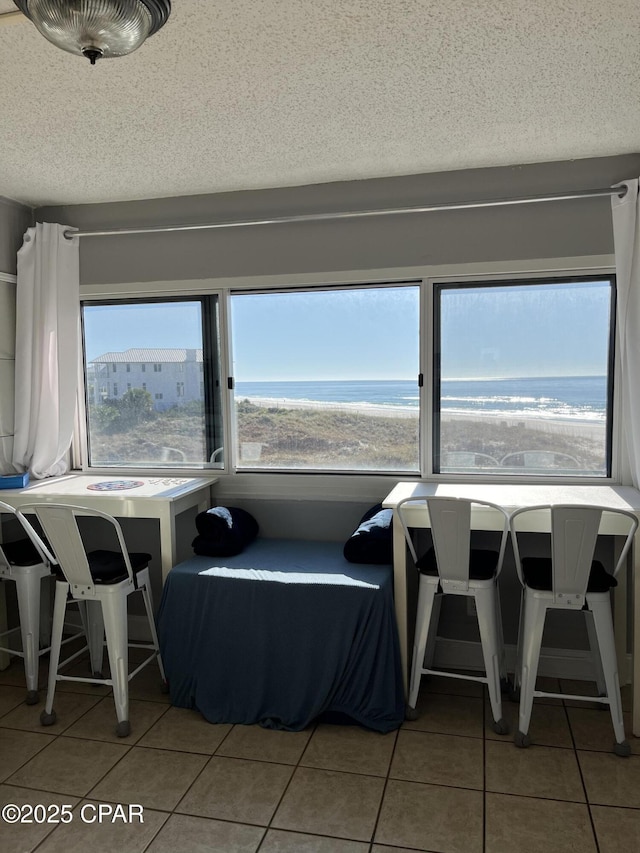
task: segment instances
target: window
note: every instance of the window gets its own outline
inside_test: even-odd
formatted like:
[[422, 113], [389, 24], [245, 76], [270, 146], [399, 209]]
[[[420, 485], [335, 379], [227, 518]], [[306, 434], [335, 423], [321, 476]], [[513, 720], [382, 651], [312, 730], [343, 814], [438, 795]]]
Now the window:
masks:
[[[85, 357], [88, 461], [89, 466], [146, 467], [177, 465], [204, 466], [217, 447], [223, 446], [220, 393], [217, 321], [218, 299], [214, 296], [187, 299], [107, 302], [84, 302], [82, 308], [83, 340]], [[131, 370], [126, 392], [118, 397], [115, 384], [110, 398], [103, 391], [105, 384], [98, 379], [109, 370], [104, 354], [119, 353], [124, 364], [141, 363], [141, 351], [148, 350], [150, 358], [157, 358], [158, 349], [163, 351], [163, 364], [184, 363], [183, 382], [176, 384], [168, 371], [161, 371], [162, 363], [153, 362], [155, 375], [150, 392], [146, 383], [135, 381], [135, 371]], [[202, 383], [199, 368], [205, 361], [207, 382]]]
[[506, 283], [442, 284], [435, 287], [435, 366], [433, 397], [433, 452], [435, 472], [559, 476], [610, 476], [611, 467], [611, 418], [614, 282], [610, 277]]
[[238, 468], [419, 472], [419, 286], [401, 285], [232, 294], [231, 303], [235, 391], [237, 460]]
[[[612, 439], [615, 278], [609, 275], [555, 276], [478, 281], [421, 281], [229, 291], [225, 314], [231, 328], [222, 331], [218, 296], [84, 302], [82, 311], [89, 467], [170, 467], [223, 467], [224, 450], [233, 447], [233, 464], [239, 471], [334, 472], [445, 477], [601, 479], [612, 475]], [[222, 374], [220, 341], [229, 342], [230, 369]], [[119, 381], [117, 363], [129, 367], [126, 383]], [[146, 364], [154, 375], [146, 383]]]
[[127, 373], [131, 372], [131, 366], [130, 364], [126, 364], [126, 371]]

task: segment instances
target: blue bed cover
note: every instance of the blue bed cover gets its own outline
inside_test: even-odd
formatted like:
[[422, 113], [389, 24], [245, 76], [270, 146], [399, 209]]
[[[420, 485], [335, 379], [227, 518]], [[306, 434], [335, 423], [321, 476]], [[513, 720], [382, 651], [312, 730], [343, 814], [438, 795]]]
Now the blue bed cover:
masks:
[[405, 714], [398, 639], [393, 604], [393, 575], [391, 566], [357, 565], [345, 561], [340, 543], [258, 539], [236, 557], [194, 557], [174, 567], [167, 577], [158, 614], [158, 632], [173, 705], [198, 709], [209, 722], [251, 724], [278, 729], [301, 730], [316, 720], [354, 722], [383, 733], [400, 727]]

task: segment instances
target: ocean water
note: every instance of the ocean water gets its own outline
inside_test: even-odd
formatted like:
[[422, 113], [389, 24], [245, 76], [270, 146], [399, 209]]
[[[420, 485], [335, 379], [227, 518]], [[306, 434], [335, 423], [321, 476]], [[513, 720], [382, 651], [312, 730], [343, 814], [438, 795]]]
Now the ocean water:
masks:
[[[515, 417], [539, 417], [597, 422], [605, 420], [607, 400], [607, 378], [603, 376], [588, 377], [553, 377], [518, 379], [447, 380], [441, 383], [441, 407], [443, 412], [458, 413], [480, 413], [488, 415]], [[253, 397], [283, 402], [287, 400], [342, 403], [410, 408], [419, 408], [419, 390], [416, 382], [407, 380], [372, 380], [350, 381], [330, 381], [236, 382], [236, 400]]]

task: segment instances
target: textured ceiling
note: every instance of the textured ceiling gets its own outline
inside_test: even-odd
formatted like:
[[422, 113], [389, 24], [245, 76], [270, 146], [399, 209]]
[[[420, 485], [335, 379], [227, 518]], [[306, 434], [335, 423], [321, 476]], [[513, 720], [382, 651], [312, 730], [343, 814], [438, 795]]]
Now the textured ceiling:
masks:
[[[131, 56], [98, 62], [96, 66], [51, 46], [26, 19], [0, 25], [0, 195], [32, 205], [109, 201], [171, 196], [632, 153], [640, 150], [640, 4], [635, 0], [175, 0], [168, 24]], [[15, 8], [9, 0], [0, 0], [0, 13]]]

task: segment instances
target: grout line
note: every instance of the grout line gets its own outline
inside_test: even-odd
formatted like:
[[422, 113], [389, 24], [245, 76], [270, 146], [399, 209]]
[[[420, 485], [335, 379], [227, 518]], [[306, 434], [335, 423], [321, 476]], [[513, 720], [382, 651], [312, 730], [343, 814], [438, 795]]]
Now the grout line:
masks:
[[273, 821], [291, 785], [293, 779], [297, 771], [301, 766], [301, 762], [303, 757], [306, 752], [311, 741], [318, 729], [318, 723], [313, 723], [310, 735], [304, 748], [300, 754], [295, 765], [288, 765], [293, 767], [292, 772], [274, 809], [268, 822], [262, 839], [255, 852], [258, 853], [272, 826]]
[[385, 776], [381, 795], [376, 817], [373, 825], [370, 844], [370, 849], [372, 849], [379, 823], [383, 805], [390, 777], [391, 769], [395, 755], [395, 752], [398, 745], [399, 735], [401, 727], [394, 732], [394, 741], [388, 765], [387, 772]]

